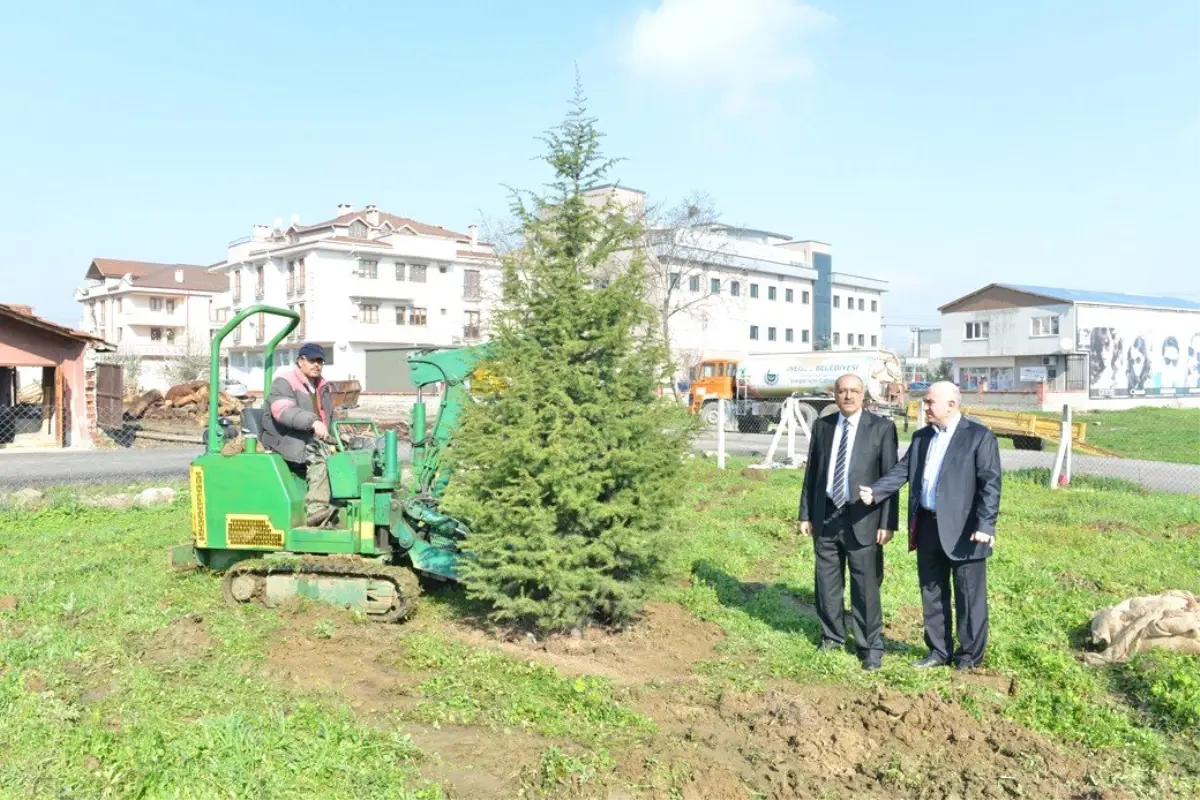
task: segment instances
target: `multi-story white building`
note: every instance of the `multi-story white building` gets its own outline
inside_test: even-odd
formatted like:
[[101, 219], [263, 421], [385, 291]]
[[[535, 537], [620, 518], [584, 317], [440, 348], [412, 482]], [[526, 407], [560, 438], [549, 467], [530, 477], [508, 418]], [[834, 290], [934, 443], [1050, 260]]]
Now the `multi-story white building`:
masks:
[[[882, 296], [887, 290], [886, 281], [832, 270], [832, 246], [823, 242], [793, 239], [787, 235], [715, 223], [682, 228], [660, 228], [650, 231], [651, 278], [660, 280], [653, 300], [667, 316], [672, 352], [686, 360], [705, 358], [738, 358], [748, 353], [879, 348], [882, 344]], [[645, 195], [641, 191], [601, 185], [588, 191], [597, 202], [610, 197], [636, 212], [645, 208]]]
[[120, 352], [137, 358], [140, 363], [138, 378], [142, 388], [165, 389], [171, 383], [166, 373], [172, 361], [207, 351], [213, 331], [219, 327], [216, 309], [228, 303], [221, 299], [227, 283], [203, 266], [156, 263], [97, 258], [92, 260], [85, 275], [85, 284], [76, 290], [75, 297], [84, 307], [79, 329], [117, 345]]
[[[478, 240], [476, 226], [469, 226], [467, 235], [386, 213], [369, 204], [361, 212], [348, 205], [339, 205], [334, 219], [305, 227], [294, 222], [286, 229], [256, 225], [251, 236], [230, 242], [227, 259], [210, 270], [227, 280], [232, 315], [258, 303], [295, 310], [300, 316], [300, 324], [277, 350], [276, 364], [291, 364], [302, 341], [321, 343], [326, 353], [325, 376], [332, 380], [357, 379], [365, 391], [410, 391], [405, 357], [414, 350], [476, 343], [486, 339], [489, 316], [499, 290], [499, 263], [492, 246]], [[258, 313], [244, 320], [222, 343], [228, 354], [228, 374], [256, 391], [263, 386], [263, 356], [267, 342], [287, 324], [285, 318]]]

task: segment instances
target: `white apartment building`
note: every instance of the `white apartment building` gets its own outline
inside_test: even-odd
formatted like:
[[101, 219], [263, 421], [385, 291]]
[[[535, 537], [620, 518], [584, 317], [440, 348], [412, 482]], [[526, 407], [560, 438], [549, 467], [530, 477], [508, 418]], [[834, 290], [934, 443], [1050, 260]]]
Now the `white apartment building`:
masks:
[[143, 389], [164, 389], [171, 385], [166, 373], [171, 362], [192, 353], [206, 353], [213, 333], [218, 326], [216, 309], [228, 303], [221, 299], [227, 283], [203, 266], [95, 258], [85, 274], [85, 284], [76, 290], [74, 298], [84, 306], [79, 329], [117, 345], [120, 353], [136, 357], [140, 361], [139, 382]]
[[[230, 242], [227, 259], [210, 270], [227, 282], [231, 314], [259, 304], [292, 309], [300, 315], [300, 324], [277, 350], [276, 364], [293, 363], [298, 346], [307, 340], [323, 345], [326, 355], [325, 377], [332, 380], [357, 379], [365, 392], [411, 391], [405, 359], [413, 350], [483, 342], [500, 284], [499, 262], [491, 245], [478, 240], [476, 225], [464, 234], [390, 214], [368, 204], [361, 212], [343, 203], [334, 218], [308, 227], [293, 221], [290, 227], [255, 225], [251, 236]], [[228, 377], [245, 382], [252, 392], [263, 390], [263, 356], [266, 344], [287, 325], [285, 318], [258, 313], [244, 320], [222, 343], [228, 355]]]
[[[681, 361], [698, 361], [703, 358], [738, 358], [750, 353], [807, 351], [817, 349], [868, 349], [882, 347], [882, 296], [887, 290], [887, 281], [832, 270], [832, 246], [823, 242], [793, 239], [787, 235], [722, 224], [710, 224], [698, 227], [651, 230], [649, 239], [654, 273], [665, 279], [652, 301], [668, 310], [672, 350]], [[597, 203], [608, 197], [637, 213], [646, 207], [644, 192], [604, 185], [588, 191]]]

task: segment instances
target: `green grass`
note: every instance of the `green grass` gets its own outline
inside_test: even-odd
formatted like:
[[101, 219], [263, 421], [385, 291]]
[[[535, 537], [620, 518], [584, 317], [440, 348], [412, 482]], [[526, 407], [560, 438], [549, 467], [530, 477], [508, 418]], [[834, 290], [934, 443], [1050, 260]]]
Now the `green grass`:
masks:
[[[384, 715], [357, 716], [338, 694], [266, 677], [267, 656], [287, 622], [276, 612], [225, 606], [216, 575], [168, 572], [163, 547], [187, 540], [187, 491], [183, 486], [171, 507], [123, 512], [83, 509], [64, 491], [50, 492], [54, 506], [30, 513], [0, 509], [0, 595], [19, 598], [19, 607], [0, 614], [0, 796], [441, 797], [444, 790], [421, 775], [427, 757], [405, 734], [406, 725], [472, 725], [503, 737], [514, 731], [542, 738], [546, 746], [520, 769], [524, 785], [534, 794], [604, 794], [614, 762], [663, 736], [654, 722], [624, 705], [627, 694], [600, 676], [574, 677], [447, 637], [440, 626], [467, 608], [460, 593], [448, 592], [422, 602], [423, 625], [398, 628], [385, 667], [411, 675], [412, 702]], [[987, 671], [1016, 681], [1011, 695], [957, 679], [947, 671], [915, 672], [907, 662], [924, 654], [915, 559], [900, 536], [887, 547], [883, 605], [889, 635], [883, 671], [867, 674], [848, 652], [817, 652], [818, 626], [812, 612], [812, 544], [792, 530], [803, 473], [774, 469], [759, 482], [740, 475], [741, 458], [723, 472], [699, 458], [688, 463], [688, 491], [670, 532], [669, 580], [656, 590], [656, 598], [675, 600], [728, 634], [714, 658], [695, 667], [707, 687], [760, 691], [774, 678], [841, 685], [869, 693], [877, 686], [939, 693], [971, 710], [994, 704], [1007, 718], [1088, 755], [1099, 789], [1115, 788], [1141, 796], [1200, 796], [1200, 657], [1154, 652], [1114, 667], [1089, 667], [1080, 659], [1093, 613], [1128, 596], [1180, 587], [1200, 594], [1200, 508], [1194, 498], [1158, 494], [1117, 481], [1077, 477], [1069, 490], [1048, 491], [1045, 469], [1006, 473], [998, 545], [988, 571], [992, 622]], [[164, 634], [195, 615], [205, 641], [174, 651], [162, 648]], [[341, 625], [356, 624], [343, 612], [304, 631], [316, 640], [337, 639]]]
[[[67, 491], [54, 491], [51, 506], [34, 512], [0, 509], [0, 555], [10, 567], [0, 572], [0, 596], [18, 598], [19, 607], [0, 614], [0, 797], [123, 796], [326, 797], [442, 797], [442, 789], [419, 776], [424, 756], [409, 740], [402, 725], [357, 719], [339, 698], [264, 678], [265, 659], [283, 623], [280, 616], [265, 610], [225, 606], [217, 577], [203, 573], [173, 574], [166, 569], [165, 546], [187, 540], [187, 495], [181, 492], [173, 506], [121, 512], [82, 509]], [[598, 749], [610, 743], [632, 742], [655, 731], [650, 721], [616, 705], [609, 682], [598, 678], [569, 679], [542, 667], [400, 628], [404, 666], [432, 672], [417, 688], [422, 702], [404, 718], [434, 724], [456, 722], [525, 730]], [[179, 620], [195, 616], [205, 641], [167, 658], [161, 639]], [[558, 750], [546, 756], [540, 780], [550, 786], [577, 757]], [[323, 619], [312, 632], [319, 638], [332, 636], [336, 625]]]
[[[1200, 750], [1195, 737], [1200, 658], [1193, 656], [1157, 656], [1114, 668], [1090, 668], [1078, 656], [1089, 640], [1088, 626], [1094, 613], [1129, 596], [1179, 588], [1200, 594], [1200, 508], [1194, 498], [1152, 493], [1119, 481], [1078, 477], [1069, 491], [1046, 490], [1046, 470], [1006, 472], [997, 547], [988, 572], [991, 627], [986, 668], [1015, 680], [1019, 689], [1012, 697], [983, 692], [983, 700], [999, 704], [1008, 718], [1061, 742], [1128, 760], [1142, 774], [1143, 788], [1153, 794], [1156, 781], [1178, 781], [1178, 787], [1200, 792]], [[818, 652], [819, 624], [800, 604], [812, 602], [812, 543], [790, 531], [802, 482], [802, 472], [770, 471], [764, 484], [743, 479], [736, 459], [723, 474], [707, 464], [696, 465], [690, 483], [697, 488], [688, 549], [676, 554], [675, 570], [692, 575], [690, 587], [667, 591], [699, 616], [717, 623], [728, 633], [730, 654], [738, 663], [708, 665], [712, 674], [738, 675], [739, 680], [786, 678], [917, 691], [934, 690], [962, 700], [966, 691], [946, 670], [931, 674], [912, 670], [907, 662], [924, 655], [915, 558], [900, 533], [887, 547], [882, 601], [885, 619], [894, 629], [880, 673], [865, 674], [851, 654]], [[1180, 763], [1191, 765], [1190, 778], [1176, 775]], [[742, 665], [748, 655], [759, 667], [748, 674]]]

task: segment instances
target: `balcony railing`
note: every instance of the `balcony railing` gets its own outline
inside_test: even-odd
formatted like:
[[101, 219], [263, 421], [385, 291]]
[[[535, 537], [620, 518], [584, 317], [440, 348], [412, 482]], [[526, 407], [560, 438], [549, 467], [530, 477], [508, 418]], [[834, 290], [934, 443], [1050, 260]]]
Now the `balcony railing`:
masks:
[[481, 301], [481, 290], [478, 288], [468, 288], [464, 290], [463, 299], [467, 301]]
[[255, 293], [255, 297], [256, 301], [260, 301], [264, 299], [265, 295], [265, 291], [264, 287], [260, 286], [256, 288]]
[[286, 293], [288, 297], [304, 294], [305, 290], [305, 285], [303, 281], [299, 281], [289, 278], [286, 284]]
[[241, 299], [241, 294], [240, 290], [235, 290], [232, 294], [232, 302], [235, 304], [240, 303]]
[[475, 340], [481, 338], [481, 330], [479, 325], [466, 325], [464, 328], [464, 338], [468, 340]]

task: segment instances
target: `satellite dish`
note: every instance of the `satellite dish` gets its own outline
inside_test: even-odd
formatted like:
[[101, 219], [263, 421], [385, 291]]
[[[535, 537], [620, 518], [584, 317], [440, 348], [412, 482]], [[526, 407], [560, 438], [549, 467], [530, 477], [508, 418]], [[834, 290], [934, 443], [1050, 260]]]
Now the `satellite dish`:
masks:
[[1073, 341], [1068, 337], [1064, 337], [1060, 339], [1059, 344], [1061, 349], [1068, 352], [1074, 349], [1073, 345]]

